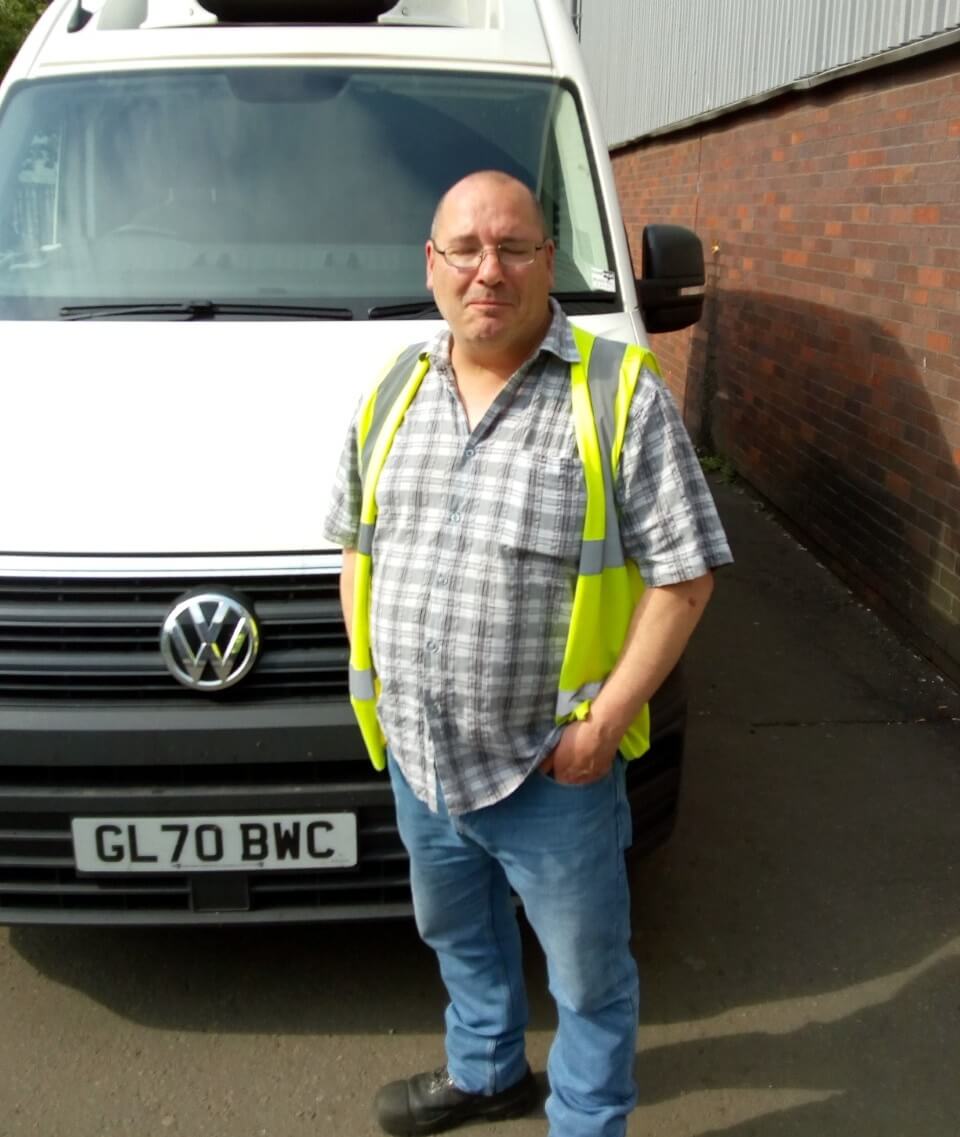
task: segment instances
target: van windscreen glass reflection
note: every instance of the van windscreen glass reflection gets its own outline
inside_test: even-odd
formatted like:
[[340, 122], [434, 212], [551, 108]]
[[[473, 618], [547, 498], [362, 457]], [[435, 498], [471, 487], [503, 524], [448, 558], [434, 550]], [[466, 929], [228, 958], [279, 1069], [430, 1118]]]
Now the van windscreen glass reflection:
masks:
[[617, 299], [601, 208], [573, 93], [552, 81], [475, 74], [289, 67], [115, 74], [24, 83], [10, 93], [0, 123], [0, 319], [52, 319], [77, 306], [139, 306], [145, 314], [169, 304], [205, 304], [216, 318], [306, 318], [326, 308], [360, 319], [402, 310], [430, 310], [424, 279], [424, 245], [436, 203], [445, 188], [472, 170], [495, 168], [512, 173], [537, 189], [558, 251], [556, 292], [592, 299], [590, 310], [616, 309]]

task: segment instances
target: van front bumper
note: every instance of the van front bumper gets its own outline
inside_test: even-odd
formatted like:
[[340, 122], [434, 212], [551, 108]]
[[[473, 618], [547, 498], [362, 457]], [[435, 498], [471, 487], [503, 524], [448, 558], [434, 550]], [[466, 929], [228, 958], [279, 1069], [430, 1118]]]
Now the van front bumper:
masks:
[[[116, 925], [240, 924], [356, 920], [410, 915], [408, 860], [397, 834], [389, 779], [369, 765], [347, 703], [315, 701], [301, 704], [172, 706], [0, 706], [0, 923]], [[130, 872], [87, 875], [77, 872], [71, 828], [73, 818], [191, 817], [353, 813], [358, 821], [356, 867], [242, 872]]]

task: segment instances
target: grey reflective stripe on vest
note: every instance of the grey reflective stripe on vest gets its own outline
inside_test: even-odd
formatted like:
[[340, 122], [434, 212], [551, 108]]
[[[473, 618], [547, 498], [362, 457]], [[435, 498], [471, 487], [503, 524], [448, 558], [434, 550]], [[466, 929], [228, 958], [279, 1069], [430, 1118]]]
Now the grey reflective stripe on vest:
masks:
[[375, 528], [374, 524], [365, 523], [361, 523], [359, 527], [357, 542], [357, 551], [368, 556], [372, 554], [374, 532]]
[[581, 544], [581, 552], [578, 573], [582, 576], [598, 575], [603, 571], [605, 560], [605, 540], [588, 540], [584, 539]]
[[389, 413], [410, 376], [414, 365], [424, 347], [424, 343], [411, 345], [401, 353], [390, 370], [381, 381], [376, 390], [376, 400], [368, 434], [359, 454], [361, 482], [364, 478], [375, 445]]
[[352, 698], [367, 701], [375, 699], [375, 691], [374, 678], [372, 669], [357, 670], [350, 666], [349, 671], [349, 693]]
[[[587, 378], [603, 463], [606, 525], [601, 567], [592, 571], [599, 572], [604, 567], [611, 568], [622, 567], [625, 563], [620, 533], [613, 472], [610, 463], [613, 446], [616, 417], [616, 398], [619, 387], [620, 371], [627, 345], [598, 337], [594, 342], [590, 356]], [[581, 560], [587, 559], [589, 564], [595, 564], [596, 554], [586, 548], [594, 542], [584, 542]]]
[[556, 706], [556, 717], [564, 717], [573, 713], [582, 702], [595, 699], [601, 690], [602, 682], [597, 681], [584, 684], [577, 691], [558, 691]]

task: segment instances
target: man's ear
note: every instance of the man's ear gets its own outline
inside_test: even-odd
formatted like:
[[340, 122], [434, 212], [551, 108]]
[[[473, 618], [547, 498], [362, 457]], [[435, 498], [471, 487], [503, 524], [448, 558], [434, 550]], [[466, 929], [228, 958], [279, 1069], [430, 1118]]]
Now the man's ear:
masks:
[[555, 257], [556, 247], [554, 241], [548, 238], [543, 250], [546, 260], [546, 264], [551, 290], [554, 286], [555, 282]]
[[434, 262], [436, 255], [432, 240], [428, 239], [425, 245], [426, 271], [426, 285], [432, 292], [433, 286], [433, 272]]

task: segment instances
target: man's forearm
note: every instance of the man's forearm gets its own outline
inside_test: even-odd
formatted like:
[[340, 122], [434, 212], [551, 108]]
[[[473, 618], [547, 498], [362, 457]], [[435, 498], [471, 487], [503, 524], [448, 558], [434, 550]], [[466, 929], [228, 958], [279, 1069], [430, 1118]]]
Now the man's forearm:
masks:
[[552, 772], [559, 782], [584, 783], [603, 776], [610, 768], [622, 740], [630, 725], [678, 661], [712, 593], [713, 583], [712, 573], [691, 581], [647, 590], [636, 607], [620, 657], [591, 706], [586, 719], [567, 723], [556, 747], [540, 766], [544, 772]]
[[349, 640], [352, 634], [352, 623], [354, 588], [354, 577], [356, 561], [356, 550], [344, 548], [342, 556], [343, 560], [340, 578], [340, 596], [343, 618]]
[[591, 706], [590, 719], [604, 736], [619, 743], [629, 726], [679, 660], [704, 610], [713, 590], [713, 574], [709, 573], [691, 581], [647, 590], [637, 605], [620, 658]]

